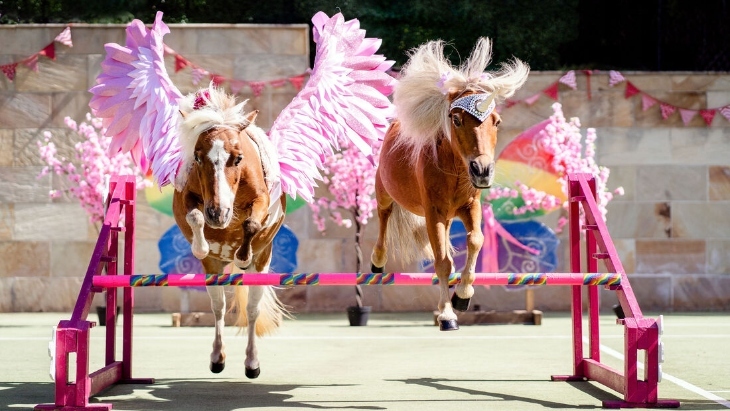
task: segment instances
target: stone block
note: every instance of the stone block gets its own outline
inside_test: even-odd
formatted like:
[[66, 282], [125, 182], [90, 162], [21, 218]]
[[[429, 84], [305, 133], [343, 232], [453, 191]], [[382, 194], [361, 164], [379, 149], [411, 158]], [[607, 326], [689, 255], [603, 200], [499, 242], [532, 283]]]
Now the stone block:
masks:
[[730, 307], [730, 275], [681, 275], [673, 277], [674, 288], [673, 291], [673, 310], [678, 311], [727, 311]]
[[[300, 312], [341, 312], [345, 315], [347, 307], [356, 305], [356, 292], [354, 286], [335, 286], [319, 287], [315, 286], [311, 287], [306, 287], [306, 304]], [[363, 296], [363, 305], [372, 307], [376, 311], [381, 310], [380, 298], [379, 294], [381, 286], [362, 286]]]
[[600, 134], [596, 141], [597, 159], [598, 164], [607, 167], [658, 164], [669, 164], [673, 162], [669, 133], [660, 129], [628, 128], [605, 128], [600, 130]]
[[709, 166], [709, 201], [721, 201], [730, 200], [730, 167], [726, 166]]
[[707, 200], [708, 185], [707, 168], [703, 166], [688, 166], [678, 167], [670, 165], [655, 165], [651, 166], [637, 166], [637, 179], [636, 183], [637, 195], [637, 201], [672, 201], [683, 200], [700, 201]]
[[639, 203], [625, 202], [612, 202], [607, 205], [608, 213], [607, 224], [610, 235], [614, 239], [650, 238], [659, 239], [672, 237], [672, 211], [670, 203], [664, 202]]
[[51, 115], [51, 93], [5, 93], [0, 95], [0, 123], [3, 128], [38, 128], [45, 125]]
[[14, 166], [40, 166], [44, 167], [48, 165], [41, 157], [38, 143], [45, 144], [45, 137], [44, 132], [47, 131], [51, 133], [50, 141], [56, 146], [56, 157], [59, 159], [65, 158], [77, 165], [79, 162], [77, 159], [77, 152], [74, 145], [82, 140], [81, 136], [64, 126], [60, 128], [38, 129], [17, 129], [15, 132], [15, 138], [13, 151], [14, 155]]
[[5, 241], [0, 243], [0, 277], [20, 277], [47, 278], [50, 274], [50, 243], [42, 241]]
[[708, 73], [679, 73], [670, 75], [669, 77], [672, 83], [672, 90], [679, 91], [685, 91], [694, 92], [694, 91], [711, 89], [717, 78], [717, 75]]
[[236, 79], [248, 81], [266, 81], [280, 79], [285, 79], [305, 73], [308, 67], [308, 56], [298, 55], [282, 55], [266, 54], [253, 56], [247, 55], [239, 55], [235, 57], [233, 76]]
[[50, 261], [52, 277], [84, 277], [87, 272], [93, 252], [95, 247], [95, 243], [90, 241], [53, 241], [51, 245]]
[[69, 117], [79, 123], [87, 121], [85, 116], [91, 112], [89, 105], [91, 94], [86, 91], [77, 91], [79, 92], [57, 93], [53, 94], [52, 104], [53, 110], [51, 123], [53, 127], [66, 128], [65, 118]]
[[[54, 41], [54, 38], [63, 31], [66, 26], [59, 24], [35, 25], [4, 25], [0, 26], [0, 48], [2, 54], [13, 55], [21, 55], [25, 57], [41, 50]], [[61, 45], [60, 47], [66, 47]]]
[[726, 274], [730, 273], [730, 240], [721, 240], [709, 239], [706, 241], [707, 263], [707, 274]]
[[640, 306], [643, 311], [665, 309], [672, 306], [673, 290], [673, 275], [668, 273], [666, 274], [631, 274], [628, 278], [635, 296]]
[[[437, 286], [382, 286], [382, 310], [387, 312], [398, 311], [404, 312], [411, 311], [424, 311], [429, 312], [437, 308], [439, 297], [439, 290]], [[475, 301], [477, 295], [475, 291]]]
[[[137, 240], [150, 240], [157, 241], [172, 227], [176, 225], [174, 218], [152, 208], [147, 201], [143, 190], [137, 192], [138, 197], [136, 211], [136, 229], [135, 234]], [[155, 187], [150, 189], [156, 190]]]
[[659, 91], [672, 90], [673, 82], [670, 76], [663, 76], [657, 73], [645, 72], [632, 72], [631, 74], [623, 73], [628, 81], [629, 81], [642, 91], [646, 92], [654, 96]]
[[705, 240], [687, 240], [683, 239], [661, 240], [644, 240], [636, 239], [636, 272], [644, 274], [677, 274], [700, 273], [706, 272], [706, 249]]
[[17, 312], [70, 312], [77, 300], [83, 278], [67, 277], [46, 278], [36, 277], [19, 277], [14, 279], [12, 286], [13, 290], [13, 306], [12, 311]]
[[13, 301], [12, 284], [14, 281], [14, 277], [0, 277], [0, 313], [8, 312], [12, 312], [13, 305], [12, 304]]
[[319, 239], [299, 238], [299, 248], [297, 254], [298, 266], [297, 271], [302, 272], [338, 272], [342, 270], [342, 262], [343, 248], [341, 239]]
[[49, 192], [51, 188], [51, 176], [38, 177], [42, 167], [3, 167], [0, 176], [0, 203], [30, 203], [34, 202], [45, 203], [49, 203]]
[[693, 239], [730, 239], [730, 219], [728, 219], [728, 204], [721, 202], [672, 202], [672, 232], [674, 237]]
[[0, 241], [5, 241], [12, 240], [13, 234], [14, 218], [14, 204], [10, 203], [0, 203]]
[[14, 131], [10, 129], [0, 129], [0, 167], [8, 167], [13, 165], [13, 153], [14, 135]]
[[[105, 52], [104, 46], [108, 43], [116, 43], [124, 46], [126, 35], [125, 31], [126, 25], [122, 24], [105, 24], [103, 25], [81, 25], [72, 27], [71, 32], [73, 43], [73, 48], [65, 48], [65, 46], [59, 45], [64, 48], [64, 53], [69, 54], [73, 54], [85, 56], [89, 54], [99, 54]], [[144, 22], [150, 24], [153, 22]], [[164, 41], [167, 42], [167, 36]]]
[[[719, 108], [725, 106], [730, 100], [730, 90], [714, 91], [709, 91], [709, 89], [706, 93], [707, 97], [707, 108]], [[712, 125], [719, 126], [724, 120], [720, 112], [716, 112], [715, 120], [714, 118]], [[730, 81], [725, 81], [725, 85], [726, 84], [730, 85]], [[717, 82], [714, 84], [718, 84]]]
[[671, 129], [671, 140], [672, 164], [691, 164], [706, 165], [725, 164], [727, 160], [728, 149], [727, 148], [730, 143], [730, 134], [727, 129], [709, 128], [705, 128], [699, 129]]
[[14, 238], [19, 241], [88, 241], [88, 217], [84, 210], [77, 204], [55, 204], [15, 203], [15, 215]]
[[76, 91], [86, 91], [87, 87], [87, 80], [86, 73], [88, 68], [86, 56], [80, 55], [70, 55], [61, 54], [56, 56], [56, 60], [39, 59], [38, 66], [38, 72], [27, 71], [28, 75], [19, 75], [16, 79], [16, 90], [22, 93], [35, 92], [46, 93]]

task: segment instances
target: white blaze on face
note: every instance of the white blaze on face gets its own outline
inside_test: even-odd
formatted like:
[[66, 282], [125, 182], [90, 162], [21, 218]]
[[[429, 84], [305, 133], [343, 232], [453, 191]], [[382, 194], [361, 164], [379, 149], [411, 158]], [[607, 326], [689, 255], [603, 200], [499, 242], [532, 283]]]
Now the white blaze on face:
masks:
[[225, 167], [230, 156], [230, 154], [224, 150], [224, 142], [221, 140], [215, 140], [208, 154], [208, 157], [214, 166], [216, 183], [218, 187], [219, 205], [221, 209], [231, 209], [234, 201], [234, 195], [227, 181], [225, 174]]

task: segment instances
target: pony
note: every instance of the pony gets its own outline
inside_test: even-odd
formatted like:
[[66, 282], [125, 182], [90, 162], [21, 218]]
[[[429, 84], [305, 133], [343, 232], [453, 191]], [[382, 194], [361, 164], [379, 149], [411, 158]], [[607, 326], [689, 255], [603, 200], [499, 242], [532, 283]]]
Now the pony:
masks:
[[[495, 149], [501, 117], [495, 109], [496, 104], [512, 96], [526, 82], [530, 67], [518, 59], [503, 63], [498, 71], [484, 72], [491, 59], [491, 41], [487, 38], [480, 38], [466, 61], [456, 68], [444, 55], [444, 42], [440, 40], [430, 41], [409, 52], [393, 95], [396, 117], [384, 137], [375, 182], [379, 231], [371, 256], [372, 272], [382, 272], [388, 258], [388, 249], [407, 263], [415, 259], [432, 260], [439, 283], [438, 320], [441, 331], [459, 330], [455, 310], [466, 311], [474, 292], [473, 284], [476, 259], [484, 240], [481, 228], [481, 190], [491, 187], [495, 171]], [[449, 230], [454, 217], [461, 218], [467, 233], [467, 260], [459, 282], [450, 300], [448, 279], [453, 269], [452, 249], [449, 240]]]
[[[190, 241], [192, 254], [201, 261], [206, 273], [223, 274], [225, 267], [232, 262], [240, 269], [252, 268], [257, 272], [268, 272], [272, 256], [273, 239], [283, 223], [287, 197], [283, 193], [273, 197], [269, 193], [280, 185], [278, 165], [273, 162], [274, 152], [264, 131], [254, 124], [258, 111], [243, 114], [244, 102], [236, 105], [235, 98], [212, 85], [181, 100], [179, 110], [183, 119], [180, 125], [180, 138], [183, 155], [182, 172], [177, 177], [181, 190], [175, 190], [173, 198], [173, 211], [174, 217], [183, 234]], [[271, 286], [242, 286], [236, 288], [232, 309], [238, 308], [237, 325], [247, 328], [248, 341], [246, 351], [245, 376], [256, 379], [260, 372], [255, 336], [262, 336], [273, 332], [288, 314]], [[226, 308], [226, 300], [223, 286], [207, 286], [215, 319], [215, 335], [210, 365], [211, 372], [219, 373], [225, 368], [225, 356], [222, 338]]]

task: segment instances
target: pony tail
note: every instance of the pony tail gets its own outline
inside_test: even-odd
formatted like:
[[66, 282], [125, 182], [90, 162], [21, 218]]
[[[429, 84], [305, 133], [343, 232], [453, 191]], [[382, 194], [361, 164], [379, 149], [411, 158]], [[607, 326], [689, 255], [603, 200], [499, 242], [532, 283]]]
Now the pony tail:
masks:
[[425, 218], [416, 215], [402, 208], [401, 206], [394, 202], [390, 218], [388, 219], [387, 238], [391, 256], [400, 260], [406, 263], [416, 260], [433, 260], [434, 256], [430, 244], [426, 227]]
[[[285, 307], [278, 298], [272, 286], [264, 286], [264, 291], [258, 306], [259, 311], [259, 315], [256, 321], [256, 335], [260, 337], [271, 334], [276, 331], [281, 324], [284, 317], [291, 318], [291, 314], [287, 311]], [[231, 306], [231, 310], [237, 309], [237, 315], [236, 324], [241, 332], [248, 324], [247, 308], [248, 298], [248, 286], [237, 286], [235, 289], [235, 296]]]

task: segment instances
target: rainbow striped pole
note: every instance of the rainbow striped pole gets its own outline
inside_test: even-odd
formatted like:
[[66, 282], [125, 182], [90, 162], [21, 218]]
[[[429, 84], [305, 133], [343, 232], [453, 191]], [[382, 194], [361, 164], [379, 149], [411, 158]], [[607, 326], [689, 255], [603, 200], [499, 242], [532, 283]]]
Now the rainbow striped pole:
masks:
[[[435, 285], [439, 282], [435, 274], [429, 273], [240, 273], [238, 274], [173, 274], [105, 275], [93, 276], [93, 286], [104, 288], [164, 286], [226, 286], [251, 285], [262, 286], [266, 285], [275, 286], [318, 285], [322, 286], [383, 285]], [[570, 285], [615, 286], [621, 284], [621, 274], [617, 273], [476, 273], [474, 285]], [[449, 278], [449, 285], [456, 285], [460, 280], [460, 273], [452, 273]]]

